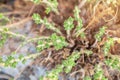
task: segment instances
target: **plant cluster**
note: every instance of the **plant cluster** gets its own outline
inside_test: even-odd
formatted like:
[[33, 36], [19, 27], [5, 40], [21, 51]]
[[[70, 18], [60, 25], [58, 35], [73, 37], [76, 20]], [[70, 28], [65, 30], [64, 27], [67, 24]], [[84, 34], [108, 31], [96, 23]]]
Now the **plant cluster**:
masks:
[[59, 73], [63, 72], [64, 70], [67, 74], [68, 73], [71, 71], [72, 67], [76, 65], [75, 61], [80, 57], [80, 52], [73, 52], [75, 53], [71, 53], [73, 54], [71, 55], [65, 60], [63, 60], [61, 64], [56, 66], [56, 68], [51, 71], [44, 77], [40, 78], [40, 80], [45, 80], [43, 79], [47, 78], [51, 80], [58, 80]]
[[79, 15], [80, 13], [80, 9], [76, 6], [74, 10], [74, 17], [77, 22], [77, 27], [76, 25], [75, 33], [74, 33], [76, 37], [81, 36], [79, 37], [85, 38], [84, 27], [83, 29], [83, 24], [82, 20]]
[[0, 25], [5, 25], [10, 21], [9, 18], [5, 17], [1, 12], [0, 15], [0, 21], [1, 21]]
[[[23, 45], [24, 44], [26, 44], [30, 42], [37, 42], [37, 48], [36, 46], [38, 53], [36, 54], [28, 55], [26, 56], [20, 55], [17, 57], [16, 58], [15, 53], [5, 57], [7, 58], [5, 59], [1, 57], [0, 60], [0, 64], [2, 64], [4, 66], [10, 66], [15, 67], [18, 62], [20, 61], [24, 63], [27, 59], [35, 58], [40, 55], [40, 52], [53, 46], [54, 50], [61, 50], [65, 48], [66, 47], [72, 48], [76, 45], [75, 42], [76, 41], [82, 39], [86, 39], [87, 37], [85, 33], [85, 28], [83, 27], [83, 23], [81, 18], [80, 17], [80, 10], [76, 5], [74, 11], [74, 16], [72, 17], [73, 16], [67, 17], [69, 18], [65, 20], [62, 27], [66, 31], [66, 35], [63, 35], [62, 31], [57, 27], [56, 27], [55, 23], [51, 22], [45, 17], [42, 19], [40, 15], [36, 13], [35, 14], [34, 13], [32, 17], [36, 24], [43, 24], [46, 28], [51, 30], [55, 32], [51, 35], [47, 37], [43, 36], [38, 38], [26, 38], [26, 36], [14, 33], [6, 29], [0, 29], [0, 47], [2, 47], [8, 37], [8, 35], [10, 35], [22, 38], [24, 41]], [[47, 79], [54, 80], [58, 80], [59, 73], [63, 72], [68, 73], [70, 73], [72, 68], [76, 65], [76, 63], [75, 61], [79, 59], [81, 53], [87, 54], [87, 56], [89, 56], [93, 54], [94, 52], [88, 49], [75, 49], [70, 53], [71, 55], [64, 60], [63, 60], [61, 64], [56, 65], [55, 69], [52, 69], [52, 70], [48, 72], [46, 76], [40, 78], [40, 80]], [[107, 56], [111, 57], [112, 58], [105, 59], [104, 63], [110, 67], [114, 69], [120, 69], [119, 64], [119, 58], [109, 55], [111, 46], [115, 45], [114, 44], [114, 39], [109, 37], [108, 37], [101, 50], [103, 50], [104, 58]], [[31, 0], [36, 4], [38, 4], [45, 3], [47, 7], [46, 10], [47, 15], [51, 10], [57, 13], [58, 13], [57, 5], [58, 6], [57, 0]], [[104, 72], [100, 64], [99, 64], [95, 66], [95, 73], [93, 76], [94, 80], [109, 80], [104, 76]], [[106, 27], [102, 26], [99, 30], [94, 36], [94, 37], [97, 42], [101, 42], [102, 41], [102, 37], [104, 37]], [[85, 76], [84, 80], [92, 80], [90, 76]], [[5, 18], [2, 13], [1, 15], [0, 13], [0, 19], [5, 19]], [[74, 22], [78, 23], [75, 26]]]
[[[6, 67], [16, 67], [17, 63], [20, 61], [24, 62], [22, 61], [25, 61], [21, 58], [25, 57], [21, 55], [16, 57], [15, 55], [9, 55], [11, 56], [6, 56], [0, 57], [0, 64]], [[17, 60], [17, 58], [18, 58], [18, 59]]]
[[7, 56], [6, 55], [1, 57], [0, 58], [0, 65], [6, 67], [14, 67], [15, 68], [19, 62], [23, 63], [24, 65], [26, 62], [26, 60], [33, 59], [35, 59], [38, 55], [42, 54], [40, 53], [28, 55], [27, 56], [23, 54], [17, 55], [15, 54], [17, 53], [12, 53], [11, 55]]
[[95, 66], [95, 73], [93, 77], [94, 77], [94, 80], [109, 80], [104, 76], [104, 72], [103, 69], [102, 69], [100, 64], [99, 64]]
[[60, 36], [57, 36], [55, 33], [51, 35], [48, 39], [44, 40], [42, 40], [38, 41], [38, 43], [37, 50], [40, 51], [41, 51], [47, 48], [50, 48], [50, 46], [54, 46], [56, 50], [62, 49], [63, 47], [67, 46], [67, 42], [66, 42], [64, 37]]
[[102, 26], [104, 27], [100, 28], [99, 32], [94, 36], [97, 41], [101, 41], [101, 39], [105, 32], [106, 27]]
[[32, 16], [34, 21], [35, 21], [36, 24], [44, 24], [46, 27], [47, 28], [52, 30], [59, 34], [61, 34], [60, 30], [55, 27], [53, 23], [48, 22], [47, 18], [41, 19], [40, 15], [38, 14], [33, 14], [33, 16]]
[[85, 75], [84, 80], [92, 80], [91, 77], [87, 76], [86, 77]]
[[8, 21], [10, 20], [1, 13], [0, 14], [0, 20], [3, 19]]
[[58, 4], [57, 0], [30, 0], [36, 4], [42, 4], [42, 3], [46, 5], [47, 7], [46, 6], [46, 11], [45, 11], [47, 14], [52, 11], [56, 12], [57, 13], [58, 13], [58, 9], [57, 8]]
[[2, 47], [6, 41], [8, 37], [8, 35], [4, 33], [5, 31], [6, 33], [7, 29], [3, 29], [5, 30], [1, 32], [0, 30], [0, 47]]
[[111, 56], [111, 57], [105, 60], [105, 64], [107, 64], [110, 68], [115, 69], [120, 71], [120, 63], [119, 65], [120, 61], [118, 56]]
[[114, 42], [113, 38], [108, 38], [108, 40], [104, 43], [103, 52], [104, 50], [104, 55], [107, 56], [109, 55], [109, 53], [111, 46], [115, 45], [114, 44]]

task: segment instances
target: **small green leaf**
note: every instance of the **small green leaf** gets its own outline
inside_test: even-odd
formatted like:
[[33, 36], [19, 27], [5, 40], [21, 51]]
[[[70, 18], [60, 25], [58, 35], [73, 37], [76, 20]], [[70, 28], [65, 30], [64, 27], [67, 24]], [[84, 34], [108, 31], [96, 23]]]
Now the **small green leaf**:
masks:
[[110, 67], [113, 69], [119, 70], [120, 72], [120, 62], [119, 57], [112, 57], [110, 58], [105, 60], [105, 63]]
[[48, 79], [57, 80], [58, 80], [58, 76], [61, 71], [62, 73], [64, 69], [64, 72], [69, 73], [71, 70], [74, 65], [75, 67], [76, 62], [75, 64], [75, 60], [77, 60], [80, 56], [81, 55], [77, 52], [74, 52], [73, 54], [69, 56], [66, 60], [63, 60], [62, 64], [56, 66], [56, 68], [51, 71], [46, 75], [48, 76], [44, 76], [48, 78]]
[[106, 27], [102, 26], [104, 27], [100, 28], [99, 32], [94, 36], [97, 41], [101, 41], [101, 37], [104, 35]]
[[75, 5], [74, 14], [75, 20], [79, 20], [80, 17], [79, 16], [80, 10], [77, 5], [76, 7]]
[[103, 69], [102, 69], [100, 64], [96, 65], [95, 66], [95, 74], [93, 76], [94, 80], [109, 80], [104, 76], [104, 72]]
[[47, 2], [43, 1], [43, 4], [44, 2], [47, 6], [46, 11], [45, 11], [47, 14], [52, 11], [56, 12], [57, 14], [58, 12], [58, 8], [57, 10], [58, 5], [58, 1], [56, 0], [47, 0]]
[[[37, 51], [41, 51], [46, 48], [45, 43], [46, 45], [45, 41], [41, 40], [39, 41], [38, 42]], [[47, 46], [48, 48], [48, 45]]]
[[41, 1], [42, 0], [32, 0], [35, 4], [39, 4]]
[[51, 10], [50, 6], [49, 8], [48, 6], [45, 11], [48, 15], [49, 14]]
[[106, 57], [108, 54], [111, 46], [114, 45], [114, 41], [113, 38], [108, 38], [108, 39], [105, 43], [103, 48], [104, 54]]
[[89, 56], [89, 55], [93, 54], [93, 51], [89, 50], [85, 50], [84, 52]]
[[33, 16], [32, 17], [36, 24], [44, 24], [48, 30], [49, 29], [50, 29], [54, 31], [59, 34], [61, 34], [61, 31], [57, 28], [55, 27], [53, 23], [48, 22], [47, 18], [41, 19], [40, 15], [38, 14], [33, 14]]
[[40, 24], [41, 23], [40, 20], [41, 22], [40, 18], [41, 19], [39, 14], [34, 13], [32, 17], [36, 24]]
[[85, 80], [92, 80], [89, 76], [85, 76], [84, 79]]
[[0, 19], [3, 19], [4, 17], [4, 16], [1, 12], [0, 14]]
[[64, 26], [65, 30], [69, 30], [69, 31], [73, 29], [74, 27], [74, 22], [73, 24], [74, 19], [71, 17], [68, 18], [68, 19], [64, 21]]
[[52, 34], [50, 38], [53, 43], [54, 46], [56, 50], [62, 49], [63, 47], [67, 46], [67, 42], [66, 42], [64, 37], [60, 36], [55, 35], [57, 34]]

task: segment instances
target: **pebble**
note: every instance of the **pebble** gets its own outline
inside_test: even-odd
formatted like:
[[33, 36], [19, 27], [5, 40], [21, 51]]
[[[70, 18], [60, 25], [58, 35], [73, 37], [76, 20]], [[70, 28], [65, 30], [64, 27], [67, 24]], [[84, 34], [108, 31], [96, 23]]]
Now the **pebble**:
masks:
[[30, 80], [39, 80], [33, 75], [28, 76], [30, 77]]
[[31, 53], [36, 53], [37, 51], [35, 46], [31, 46], [28, 48], [28, 52]]
[[7, 67], [3, 69], [3, 73], [4, 72], [12, 76], [18, 76], [16, 75], [20, 72], [15, 68]]

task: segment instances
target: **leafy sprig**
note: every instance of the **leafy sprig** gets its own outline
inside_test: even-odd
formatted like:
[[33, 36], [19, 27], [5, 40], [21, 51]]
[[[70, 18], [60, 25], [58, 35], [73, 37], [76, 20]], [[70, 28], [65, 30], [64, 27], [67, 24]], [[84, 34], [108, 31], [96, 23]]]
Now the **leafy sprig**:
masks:
[[8, 31], [8, 29], [6, 28], [4, 28], [3, 31], [0, 31], [0, 47], [2, 47], [6, 41], [8, 37], [8, 35], [4, 33]]
[[80, 11], [80, 9], [76, 6], [75, 5], [74, 14], [75, 20], [79, 20], [80, 16], [79, 17]]
[[0, 19], [5, 19], [3, 20], [9, 21], [9, 19], [1, 13], [0, 14]]
[[21, 54], [21, 55], [16, 56], [16, 54], [12, 54], [8, 56], [6, 56], [0, 57], [0, 65], [7, 67], [16, 67], [19, 62], [22, 62], [23, 64], [27, 61], [26, 60], [30, 59], [34, 59], [35, 58], [42, 53], [38, 53], [36, 54], [32, 54], [25, 56]]
[[33, 14], [33, 16], [32, 16], [34, 21], [35, 21], [36, 24], [44, 24], [48, 30], [49, 29], [50, 29], [54, 31], [59, 34], [62, 34], [60, 30], [59, 29], [55, 27], [53, 23], [48, 22], [47, 18], [42, 19], [39, 14]]
[[73, 29], [74, 28], [74, 24], [73, 23], [74, 19], [71, 17], [68, 18], [68, 19], [64, 21], [64, 27], [66, 31], [68, 30], [69, 31]]
[[[16, 58], [16, 56], [14, 55], [10, 55], [8, 56], [4, 56], [0, 58], [0, 64], [5, 66], [6, 67], [16, 67], [17, 63], [18, 65], [18, 60], [23, 62], [22, 57], [23, 57], [25, 56], [21, 55], [20, 56]], [[18, 59], [17, 60], [17, 58], [18, 58]]]
[[47, 14], [51, 12], [52, 11], [56, 12], [58, 15], [58, 8], [57, 10], [58, 4], [57, 0], [30, 0], [36, 4], [40, 4], [44, 3], [47, 7], [46, 6], [46, 11], [45, 11]]
[[118, 56], [110, 56], [112, 57], [105, 60], [106, 66], [107, 64], [110, 68], [115, 69], [120, 71], [120, 61]]
[[109, 80], [104, 76], [104, 72], [103, 69], [102, 69], [100, 64], [99, 64], [95, 66], [95, 74], [93, 76], [94, 80]]
[[68, 45], [68, 43], [66, 42], [64, 37], [60, 36], [57, 36], [55, 33], [51, 35], [47, 40], [41, 41], [42, 40], [38, 41], [38, 43], [37, 50], [40, 51], [46, 48], [49, 48], [50, 46], [54, 46], [56, 50], [62, 49], [64, 47]]
[[93, 54], [93, 51], [89, 50], [84, 50], [84, 53], [87, 54], [88, 57], [90, 55]]
[[77, 22], [77, 25], [75, 29], [75, 35], [76, 37], [81, 36], [83, 38], [85, 38], [85, 34], [83, 29], [81, 28], [83, 28], [83, 24], [82, 19], [81, 20], [79, 13], [80, 15], [80, 9], [76, 6], [75, 5], [74, 13], [74, 17]]
[[107, 56], [108, 56], [108, 54], [110, 50], [111, 46], [115, 45], [114, 44], [114, 39], [112, 38], [108, 38], [108, 40], [104, 43], [103, 52], [104, 50], [104, 55]]
[[58, 15], [58, 8], [57, 10], [58, 4], [57, 0], [46, 0], [48, 1], [45, 0], [41, 1], [47, 5], [46, 12], [47, 14], [52, 11], [56, 12]]
[[101, 41], [101, 39], [105, 32], [106, 27], [102, 26], [104, 27], [100, 28], [99, 32], [94, 36], [97, 41]]
[[63, 70], [67, 73], [69, 73], [71, 71], [72, 67], [76, 65], [75, 60], [77, 60], [80, 56], [80, 52], [74, 52], [74, 53], [67, 58], [67, 59], [62, 62], [62, 64], [56, 66], [56, 68], [49, 72], [46, 76], [47, 77], [45, 77], [39, 80], [44, 80], [42, 79], [46, 78], [50, 80], [58, 80], [59, 73], [62, 72], [63, 72]]
[[56, 50], [62, 49], [64, 47], [68, 45], [68, 44], [65, 40], [65, 38], [61, 36], [57, 36], [56, 34], [52, 34], [50, 38], [50, 39], [53, 44], [53, 46], [54, 46]]
[[43, 0], [30, 0], [36, 4], [41, 4], [39, 3]]
[[70, 36], [70, 32], [74, 27], [74, 22], [73, 24], [74, 19], [71, 17], [68, 18], [68, 19], [64, 21], [64, 27], [67, 32], [67, 35]]
[[92, 80], [89, 76], [85, 76], [84, 79], [85, 80]]

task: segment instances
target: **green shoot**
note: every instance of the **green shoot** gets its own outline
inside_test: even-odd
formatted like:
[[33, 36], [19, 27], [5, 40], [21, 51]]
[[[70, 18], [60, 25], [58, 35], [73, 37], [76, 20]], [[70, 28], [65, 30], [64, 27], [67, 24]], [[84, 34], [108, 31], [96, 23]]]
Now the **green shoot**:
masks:
[[50, 11], [53, 11], [57, 13], [58, 13], [58, 9], [57, 8], [58, 4], [57, 0], [46, 0], [48, 1], [45, 0], [41, 1], [47, 5], [46, 11], [47, 15]]
[[0, 57], [0, 65], [7, 67], [17, 67], [15, 66], [19, 63], [17, 62], [22, 62], [23, 64], [27, 61], [26, 60], [30, 59], [34, 59], [39, 55], [42, 53], [36, 53], [38, 54], [33, 54], [25, 56], [23, 55], [15, 56], [17, 55], [12, 54], [8, 56], [6, 56]]
[[8, 21], [9, 22], [10, 21], [9, 18], [8, 18], [1, 13], [0, 14], [0, 21], [1, 21], [0, 25], [6, 25]]
[[111, 46], [113, 46], [114, 42], [114, 39], [112, 38], [108, 38], [108, 39], [105, 43], [103, 49], [105, 57], [106, 55], [107, 57], [110, 50]]
[[87, 54], [88, 57], [90, 55], [94, 53], [90, 50], [84, 50], [84, 53]]
[[57, 36], [55, 33], [53, 34], [48, 38], [50, 39], [48, 39], [45, 41], [46, 40], [42, 41], [41, 40], [39, 41], [38, 42], [37, 50], [40, 51], [46, 48], [49, 48], [50, 46], [54, 46], [56, 50], [62, 49], [63, 47], [67, 46], [67, 42], [66, 42], [64, 37], [60, 36]]
[[67, 42], [66, 42], [64, 37], [60, 36], [55, 35], [57, 34], [52, 34], [50, 38], [50, 39], [54, 46], [56, 50], [62, 49], [63, 47], [67, 46]]
[[22, 61], [23, 63], [22, 57], [25, 57], [21, 55], [17, 58], [19, 59], [16, 59], [16, 56], [12, 55], [8, 56], [6, 56], [6, 59], [4, 58], [5, 56], [0, 58], [0, 64], [5, 66], [6, 67], [16, 67], [16, 66], [18, 62], [17, 60]]
[[0, 19], [4, 19], [4, 20], [8, 21], [10, 20], [1, 13], [0, 14]]
[[30, 0], [36, 4], [41, 4], [39, 3], [43, 0]]
[[80, 9], [76, 6], [74, 10], [74, 15], [76, 22], [77, 20], [77, 25], [75, 29], [76, 33], [75, 31], [75, 35], [76, 37], [81, 36], [81, 38], [85, 38], [85, 34], [82, 30], [83, 24], [82, 20], [79, 15], [80, 11]]
[[106, 65], [107, 65], [113, 69], [119, 70], [120, 72], [120, 61], [118, 56], [113, 56], [110, 58], [105, 60]]
[[104, 76], [104, 72], [103, 69], [102, 69], [100, 64], [99, 64], [95, 66], [95, 72], [94, 77], [93, 75], [94, 80], [109, 80]]
[[47, 18], [41, 19], [42, 18], [38, 15], [40, 14], [33, 14], [33, 16], [32, 16], [34, 21], [35, 21], [36, 24], [44, 24], [48, 30], [49, 29], [50, 29], [54, 31], [59, 34], [61, 34], [60, 30], [53, 25], [55, 24], [53, 24], [49, 22], [48, 22]]
[[[61, 65], [57, 65], [56, 68], [49, 72], [45, 78], [52, 80], [58, 80], [59, 73], [62, 72], [63, 72], [63, 70], [67, 73], [69, 73], [71, 71], [72, 67], [76, 65], [75, 60], [77, 60], [80, 56], [80, 52], [74, 52], [73, 54], [69, 56], [66, 60], [63, 61]], [[42, 80], [42, 79], [41, 78], [41, 80]]]
[[56, 12], [58, 15], [58, 9], [57, 8], [58, 4], [57, 0], [30, 0], [36, 4], [42, 4], [42, 3], [46, 4], [47, 7], [45, 12], [48, 14], [49, 13], [52, 11]]
[[[41, 51], [45, 49], [47, 47], [49, 48], [50, 46], [51, 45], [47, 43], [49, 42], [46, 42], [42, 40], [41, 40], [36, 43], [38, 43], [37, 50], [37, 51]], [[48, 45], [49, 46], [45, 46], [47, 45], [48, 44]]]
[[64, 21], [64, 27], [67, 32], [67, 35], [70, 36], [70, 32], [74, 27], [74, 22], [73, 24], [74, 19], [71, 17], [68, 18], [68, 19]]
[[92, 80], [89, 76], [85, 76], [84, 79], [85, 80]]
[[0, 30], [0, 47], [2, 47], [6, 41], [8, 37], [8, 35], [4, 33], [6, 31], [6, 29], [4, 29], [4, 32], [1, 32]]
[[79, 20], [80, 18], [79, 13], [80, 15], [80, 9], [76, 6], [75, 5], [74, 14], [75, 20]]
[[105, 32], [106, 27], [102, 26], [104, 27], [100, 28], [99, 32], [94, 36], [97, 41], [101, 41], [101, 39]]

